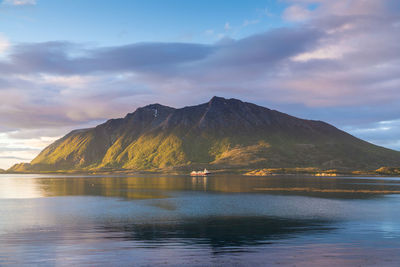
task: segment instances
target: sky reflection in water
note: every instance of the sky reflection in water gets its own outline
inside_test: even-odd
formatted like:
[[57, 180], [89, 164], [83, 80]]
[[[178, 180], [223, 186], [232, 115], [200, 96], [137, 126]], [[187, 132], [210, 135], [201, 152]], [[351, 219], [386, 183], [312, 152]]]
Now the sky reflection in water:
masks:
[[[282, 264], [315, 265], [339, 263], [343, 265], [364, 264], [372, 262], [388, 265], [394, 264], [400, 260], [396, 250], [400, 245], [400, 216], [397, 211], [400, 203], [399, 195], [381, 193], [400, 190], [399, 179], [287, 177], [258, 177], [218, 176], [206, 178], [145, 176], [139, 177], [61, 177], [26, 175], [2, 175], [0, 182], [0, 265], [9, 263], [50, 265], [132, 263], [140, 265], [153, 264], [175, 265], [179, 264], [200, 265], [260, 264], [268, 260], [269, 264]], [[279, 190], [263, 191], [258, 188], [274, 188]], [[311, 188], [315, 191], [298, 190], [298, 188]]]

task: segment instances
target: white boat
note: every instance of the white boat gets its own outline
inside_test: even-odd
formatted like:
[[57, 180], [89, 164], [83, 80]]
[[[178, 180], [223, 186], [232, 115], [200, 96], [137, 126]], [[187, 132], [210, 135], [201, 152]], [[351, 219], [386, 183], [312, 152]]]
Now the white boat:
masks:
[[206, 176], [210, 174], [211, 174], [206, 168], [202, 171], [193, 171], [189, 174], [192, 176]]

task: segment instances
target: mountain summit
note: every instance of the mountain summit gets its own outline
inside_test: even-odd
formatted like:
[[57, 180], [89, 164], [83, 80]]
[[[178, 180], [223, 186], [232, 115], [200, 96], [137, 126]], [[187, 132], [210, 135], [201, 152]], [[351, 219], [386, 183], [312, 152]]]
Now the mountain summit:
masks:
[[206, 166], [217, 168], [248, 168], [307, 167], [353, 169], [375, 169], [381, 166], [400, 165], [400, 152], [395, 151], [374, 145], [354, 137], [324, 122], [300, 119], [277, 111], [235, 99], [227, 99], [220, 97], [213, 97], [208, 103], [176, 109], [171, 107], [155, 104], [142, 107], [120, 119], [112, 119], [94, 128], [75, 130], [47, 147], [29, 164], [16, 165], [10, 169], [18, 172], [22, 170], [37, 171], [84, 170], [113, 169], [152, 170], [170, 168], [184, 168]]

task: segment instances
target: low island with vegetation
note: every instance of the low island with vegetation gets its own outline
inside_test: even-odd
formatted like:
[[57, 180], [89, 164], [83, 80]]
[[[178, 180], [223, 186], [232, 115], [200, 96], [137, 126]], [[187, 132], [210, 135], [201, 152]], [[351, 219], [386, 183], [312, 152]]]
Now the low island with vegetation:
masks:
[[244, 173], [244, 175], [249, 176], [261, 176], [286, 175], [304, 175], [321, 176], [325, 177], [330, 176], [366, 176], [400, 176], [400, 167], [396, 168], [392, 167], [383, 167], [373, 170], [349, 170], [327, 169], [322, 169], [310, 167], [311, 168], [269, 168], [257, 169], [249, 171]]

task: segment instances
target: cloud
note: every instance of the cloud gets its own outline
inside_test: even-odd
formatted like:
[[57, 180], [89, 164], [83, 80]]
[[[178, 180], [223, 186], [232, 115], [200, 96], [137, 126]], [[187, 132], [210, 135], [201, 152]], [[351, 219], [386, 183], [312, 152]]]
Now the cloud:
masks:
[[17, 151], [28, 151], [32, 150], [38, 152], [42, 149], [36, 148], [37, 149], [32, 148], [20, 147], [0, 147], [0, 152], [4, 152]]
[[[14, 46], [7, 61], [0, 62], [0, 73], [25, 75], [30, 74], [77, 75], [88, 75], [96, 72], [111, 73], [129, 72], [176, 75], [183, 70], [190, 68], [195, 69], [206, 62], [212, 61], [219, 64], [229, 64], [233, 61], [247, 61], [251, 64], [260, 63], [271, 64], [274, 58], [286, 57], [301, 52], [307, 51], [304, 46], [315, 41], [320, 32], [313, 29], [279, 29], [238, 40], [226, 39], [213, 45], [190, 44], [180, 43], [142, 43], [123, 46], [89, 49], [67, 42], [53, 42], [29, 44], [22, 44]], [[77, 52], [80, 56], [74, 56]]]
[[230, 23], [228, 22], [226, 22], [224, 26], [225, 31], [229, 31], [231, 28]]
[[0, 156], [0, 160], [4, 159], [9, 160], [13, 160], [26, 161], [31, 159], [28, 158], [24, 158], [12, 156]]
[[[272, 30], [239, 40], [225, 39], [210, 45], [183, 43], [141, 43], [111, 47], [88, 47], [66, 42], [53, 42], [16, 45], [10, 48], [8, 60], [0, 61], [0, 94], [7, 104], [2, 107], [3, 125], [12, 127], [41, 125], [45, 127], [70, 124], [113, 116], [127, 110], [126, 99], [136, 99], [135, 104], [154, 95], [160, 97], [175, 92], [195, 91], [210, 95], [214, 89], [224, 94], [240, 91], [238, 97], [252, 95], [257, 99], [263, 98], [278, 103], [300, 103], [310, 107], [329, 106], [347, 106], [392, 101], [397, 97], [399, 54], [398, 16], [387, 17], [385, 13], [369, 17], [349, 16], [320, 16], [316, 13], [314, 18], [302, 26]], [[325, 12], [326, 8], [322, 3], [314, 12]], [[360, 41], [365, 45], [359, 46]], [[114, 109], [115, 104], [120, 108]], [[30, 112], [26, 114], [27, 107]]]
[[[21, 131], [13, 131], [15, 132], [4, 133], [0, 133], [0, 168], [6, 169], [17, 162], [27, 162], [33, 159], [40, 151], [42, 149], [49, 144], [60, 137], [36, 137], [31, 135], [28, 139], [20, 139], [12, 135]], [[46, 130], [45, 130], [38, 136], [42, 136], [46, 134]]]
[[[84, 74], [97, 71], [111, 72], [122, 71], [154, 71], [158, 68], [173, 68], [177, 65], [187, 62], [191, 62], [202, 59], [212, 52], [213, 47], [205, 45], [182, 43], [140, 43], [116, 47], [108, 47], [88, 49], [79, 45], [74, 44], [67, 42], [48, 42], [44, 43], [24, 44], [15, 45], [9, 57], [11, 62], [0, 62], [0, 73], [11, 73], [15, 74], [34, 73], [49, 73], [66, 74], [70, 75], [75, 74]], [[75, 56], [77, 52], [81, 56]]]
[[36, 5], [36, 0], [4, 0], [3, 3], [5, 4], [18, 6], [31, 5]]
[[301, 5], [292, 5], [286, 9], [283, 14], [283, 18], [289, 21], [303, 21], [308, 19], [311, 18], [312, 14], [312, 11], [308, 9], [308, 8]]
[[361, 127], [353, 127], [349, 126], [344, 129], [364, 139], [369, 140], [374, 143], [378, 143], [385, 146], [394, 148], [400, 151], [400, 139], [397, 137], [400, 136], [400, 119], [397, 120], [373, 122], [368, 124], [366, 124]]
[[241, 25], [244, 27], [248, 27], [246, 26], [257, 24], [261, 22], [261, 20], [257, 19], [255, 20], [244, 20], [243, 24]]
[[8, 40], [4, 35], [0, 33], [0, 58], [1, 58], [10, 46], [10, 42]]
[[272, 17], [276, 15], [271, 11], [270, 12], [269, 8], [265, 8], [258, 11], [262, 11], [261, 12], [262, 15], [266, 15], [268, 17]]

